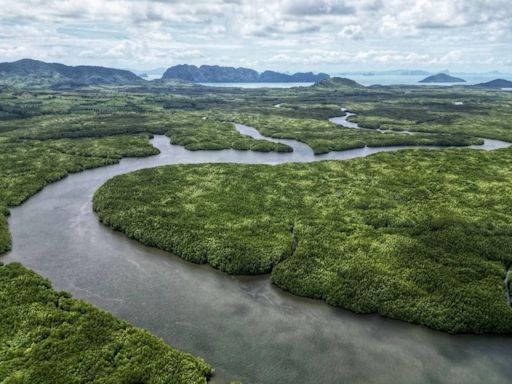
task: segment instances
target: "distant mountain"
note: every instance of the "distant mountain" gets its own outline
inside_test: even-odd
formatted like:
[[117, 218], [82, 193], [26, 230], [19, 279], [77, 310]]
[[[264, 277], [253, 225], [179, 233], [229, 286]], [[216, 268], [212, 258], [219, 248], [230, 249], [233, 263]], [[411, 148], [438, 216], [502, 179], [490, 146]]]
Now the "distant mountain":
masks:
[[272, 71], [266, 71], [261, 73], [259, 79], [260, 82], [312, 82], [314, 83], [330, 77], [328, 74], [323, 73], [315, 74], [312, 72], [307, 72], [305, 73], [301, 72], [290, 75]]
[[194, 82], [211, 83], [222, 83], [255, 82], [316, 82], [329, 77], [326, 73], [314, 74], [312, 72], [302, 73], [298, 73], [291, 75], [281, 73], [273, 71], [266, 71], [260, 74], [255, 70], [247, 68], [240, 68], [205, 65], [199, 66], [183, 64], [170, 67], [164, 74], [161, 80], [176, 79], [185, 80]]
[[345, 88], [365, 88], [364, 86], [351, 79], [345, 78], [335, 77], [324, 79], [315, 84], [314, 87], [319, 88], [330, 88], [334, 89]]
[[56, 88], [80, 86], [85, 85], [121, 85], [142, 82], [143, 80], [130, 71], [96, 66], [71, 66], [55, 63], [48, 63], [41, 61], [29, 59], [23, 59], [18, 61], [5, 63], [0, 63], [0, 84], [29, 87], [52, 87]]
[[512, 81], [510, 81], [502, 79], [496, 79], [491, 81], [475, 85], [475, 87], [490, 88], [512, 88]]
[[328, 74], [320, 72], [321, 73], [316, 74], [309, 72], [303, 73], [299, 72], [292, 75], [291, 76], [291, 81], [294, 82], [316, 82], [331, 78]]
[[437, 73], [439, 74], [429, 76], [418, 82], [423, 83], [450, 83], [463, 82], [467, 82], [463, 79], [459, 78], [449, 75], [445, 73]]
[[185, 80], [195, 82], [259, 82], [259, 75], [256, 71], [246, 68], [238, 68], [204, 65], [198, 68], [197, 66], [185, 64], [183, 65], [178, 65], [168, 68], [162, 77], [163, 80], [176, 79]]
[[285, 74], [273, 71], [271, 71], [267, 70], [260, 74], [259, 77], [258, 81], [265, 82], [288, 82], [290, 78], [290, 75]]

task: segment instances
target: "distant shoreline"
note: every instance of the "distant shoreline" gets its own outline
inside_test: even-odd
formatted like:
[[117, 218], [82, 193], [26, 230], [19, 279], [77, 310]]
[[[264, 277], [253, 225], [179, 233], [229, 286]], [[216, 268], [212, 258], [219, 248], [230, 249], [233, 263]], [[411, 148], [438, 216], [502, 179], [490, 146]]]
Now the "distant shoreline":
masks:
[[285, 88], [302, 87], [306, 87], [310, 86], [314, 84], [313, 82], [242, 82], [238, 83], [232, 82], [210, 82], [206, 83], [198, 82], [194, 84], [196, 84], [211, 87], [215, 87], [226, 88], [230, 87], [239, 88]]

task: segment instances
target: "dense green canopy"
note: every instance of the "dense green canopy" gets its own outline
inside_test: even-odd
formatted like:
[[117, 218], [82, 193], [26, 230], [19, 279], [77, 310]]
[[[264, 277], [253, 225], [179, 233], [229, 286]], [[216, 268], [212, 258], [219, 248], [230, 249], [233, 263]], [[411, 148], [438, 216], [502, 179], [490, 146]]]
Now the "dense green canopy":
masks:
[[45, 384], [95, 383], [110, 384], [126, 383], [177, 384], [206, 383], [213, 369], [201, 359], [174, 349], [156, 337], [80, 300], [74, 299], [67, 292], [54, 292], [49, 281], [16, 263], [0, 266], [0, 347], [0, 382], [12, 384], [16, 383]]
[[146, 244], [166, 250], [196, 263], [209, 263], [214, 267], [233, 274], [255, 274], [272, 272], [272, 279], [275, 284], [295, 294], [322, 299], [333, 305], [364, 313], [373, 312], [451, 332], [512, 332], [512, 309], [505, 299], [504, 272], [512, 262], [512, 151], [508, 149], [489, 152], [455, 149], [439, 151], [417, 150], [382, 154], [343, 162], [336, 161], [272, 166], [223, 164], [167, 166], [143, 170], [113, 178], [97, 191], [94, 198], [94, 207], [102, 222]]

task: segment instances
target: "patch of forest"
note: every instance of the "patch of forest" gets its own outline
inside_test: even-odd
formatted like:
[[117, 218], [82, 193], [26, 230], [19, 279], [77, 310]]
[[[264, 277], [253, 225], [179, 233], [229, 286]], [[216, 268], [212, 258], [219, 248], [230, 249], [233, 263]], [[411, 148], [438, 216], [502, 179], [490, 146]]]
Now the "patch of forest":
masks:
[[55, 384], [84, 383], [172, 383], [195, 384], [206, 383], [213, 369], [201, 359], [172, 348], [162, 340], [139, 328], [133, 326], [83, 301], [72, 298], [69, 293], [55, 291], [48, 280], [16, 263], [5, 265], [0, 264], [0, 345], [0, 382], [5, 383], [51, 383]]
[[20, 204], [50, 183], [61, 179], [71, 173], [78, 172], [83, 170], [117, 163], [123, 157], [142, 157], [158, 154], [159, 150], [152, 146], [147, 135], [141, 135], [131, 136], [122, 135], [113, 137], [48, 140], [44, 141], [34, 140], [16, 140], [0, 141], [0, 254], [10, 249], [11, 243], [7, 225], [8, 208]]
[[407, 150], [344, 161], [330, 161], [301, 164], [294, 163], [276, 166], [221, 164], [164, 166], [114, 177], [101, 187], [94, 196], [94, 208], [103, 223], [147, 245], [166, 250], [194, 263], [207, 263], [230, 274], [271, 274], [273, 283], [294, 294], [325, 300], [330, 304], [361, 313], [375, 313], [453, 333], [512, 332], [512, 311], [505, 297], [504, 272], [512, 264], [512, 182], [512, 151], [508, 149], [486, 152], [462, 149], [440, 151]]

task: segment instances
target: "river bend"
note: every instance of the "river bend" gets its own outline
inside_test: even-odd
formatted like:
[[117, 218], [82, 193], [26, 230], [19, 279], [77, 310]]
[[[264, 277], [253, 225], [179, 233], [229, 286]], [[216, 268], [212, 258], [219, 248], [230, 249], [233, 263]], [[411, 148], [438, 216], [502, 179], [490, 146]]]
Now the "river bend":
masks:
[[[346, 159], [383, 151], [403, 148], [366, 148], [315, 156], [306, 144], [285, 140], [278, 141], [293, 145], [295, 153], [261, 153], [233, 150], [192, 152], [171, 144], [166, 136], [155, 136], [152, 142], [162, 152], [158, 155], [141, 159], [124, 159], [118, 164], [74, 174], [45, 188], [22, 205], [12, 209], [9, 224], [13, 240], [13, 250], [0, 259], [4, 262], [20, 262], [51, 280], [56, 288], [71, 291], [75, 297], [87, 300], [138, 326], [147, 329], [176, 347], [203, 357], [216, 368], [213, 384], [237, 379], [245, 383], [326, 383], [509, 383], [512, 379], [512, 337], [448, 335], [419, 326], [383, 318], [377, 315], [358, 315], [326, 305], [322, 302], [292, 296], [271, 285], [268, 276], [252, 277], [228, 276], [206, 265], [194, 265], [162, 251], [144, 246], [100, 224], [91, 207], [93, 193], [111, 177], [143, 168], [167, 164], [217, 162], [258, 163], [276, 164], [291, 161], [308, 161], [333, 158]], [[260, 134], [251, 128], [237, 125], [238, 130], [253, 137]]]

